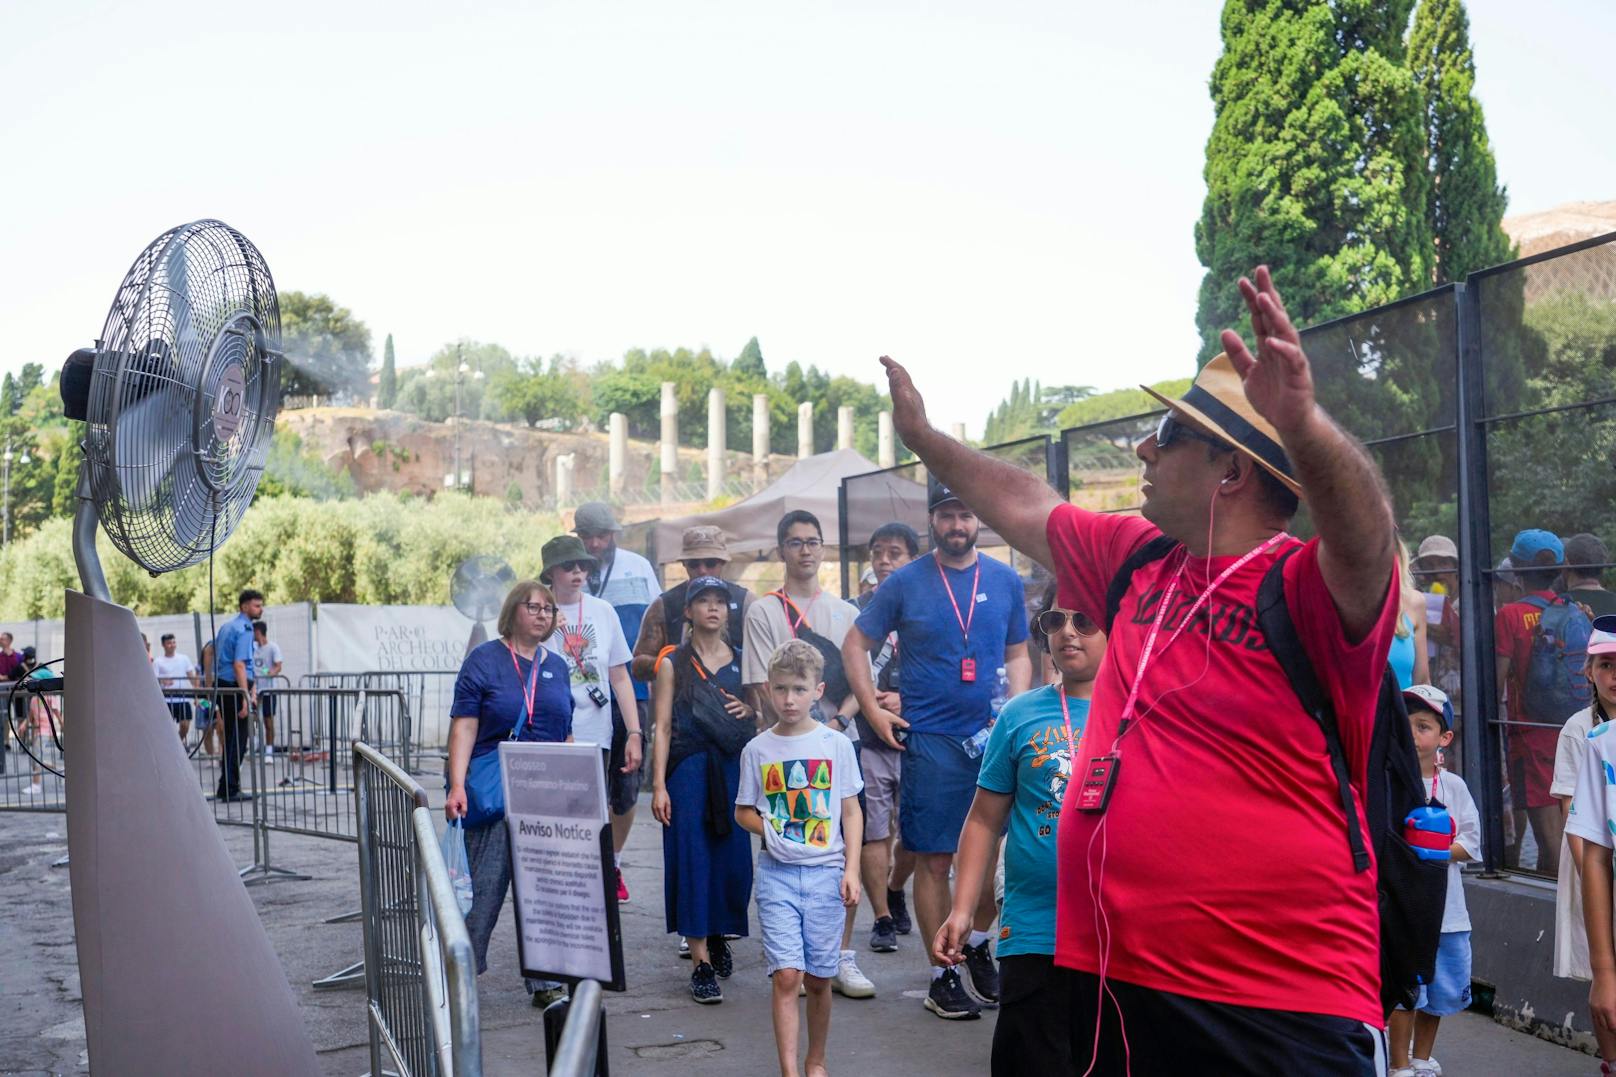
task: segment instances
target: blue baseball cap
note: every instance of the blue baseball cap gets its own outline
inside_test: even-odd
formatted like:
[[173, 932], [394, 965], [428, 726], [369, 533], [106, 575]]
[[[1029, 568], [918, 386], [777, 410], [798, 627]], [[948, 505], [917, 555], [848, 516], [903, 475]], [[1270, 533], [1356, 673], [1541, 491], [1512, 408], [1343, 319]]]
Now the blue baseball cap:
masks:
[[1516, 568], [1531, 568], [1539, 552], [1548, 551], [1553, 554], [1554, 564], [1562, 564], [1564, 560], [1564, 548], [1560, 539], [1551, 532], [1540, 529], [1526, 529], [1515, 535], [1510, 551], [1510, 557]]
[[687, 604], [693, 601], [701, 594], [711, 590], [716, 590], [728, 598], [728, 585], [719, 577], [708, 575], [702, 575], [690, 580], [686, 589], [685, 600]]

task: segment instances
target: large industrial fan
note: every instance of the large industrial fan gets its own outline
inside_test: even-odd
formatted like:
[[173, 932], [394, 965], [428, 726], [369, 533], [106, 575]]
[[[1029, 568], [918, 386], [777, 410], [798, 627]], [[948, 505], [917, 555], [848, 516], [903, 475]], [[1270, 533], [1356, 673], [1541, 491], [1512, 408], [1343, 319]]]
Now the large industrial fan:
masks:
[[119, 286], [96, 348], [74, 352], [63, 371], [61, 389], [67, 416], [85, 422], [73, 547], [84, 593], [67, 593], [66, 712], [72, 716], [67, 745], [67, 797], [74, 919], [90, 1064], [99, 1073], [202, 1074], [238, 1071], [245, 1061], [257, 1072], [316, 1074], [318, 1066], [289, 985], [175, 736], [130, 610], [112, 603], [95, 545], [98, 522], [119, 551], [154, 575], [198, 563], [228, 538], [252, 499], [267, 454], [280, 395], [279, 313], [273, 281], [261, 254], [244, 236], [218, 221], [205, 220], [168, 230], [142, 252]]
[[491, 555], [478, 555], [466, 559], [458, 565], [450, 581], [451, 602], [460, 613], [474, 622], [466, 653], [488, 639], [485, 623], [498, 617], [504, 599], [515, 581], [515, 573], [506, 561]]

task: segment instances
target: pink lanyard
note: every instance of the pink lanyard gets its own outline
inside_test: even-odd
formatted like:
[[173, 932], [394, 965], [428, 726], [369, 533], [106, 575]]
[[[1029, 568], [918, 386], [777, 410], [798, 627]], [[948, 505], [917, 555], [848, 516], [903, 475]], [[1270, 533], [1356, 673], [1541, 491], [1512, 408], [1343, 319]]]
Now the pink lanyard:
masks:
[[974, 618], [980, 575], [980, 554], [976, 561], [971, 594], [966, 615], [961, 615], [958, 603], [940, 560], [934, 555], [934, 560], [943, 583], [945, 592], [948, 596], [963, 634], [967, 651], [969, 650], [969, 629]]
[[1198, 597], [1180, 624], [1167, 639], [1157, 654], [1153, 654], [1154, 644], [1188, 560], [1188, 556], [1179, 564], [1158, 606], [1158, 611], [1144, 645], [1136, 671], [1135, 678], [1120, 717], [1117, 736], [1119, 740], [1133, 717], [1147, 667], [1152, 659], [1169, 648], [1193, 622], [1195, 616], [1216, 589], [1252, 560], [1270, 551], [1281, 542], [1290, 538], [1287, 532], [1280, 532], [1264, 543], [1250, 550], [1229, 566]]
[[542, 648], [536, 648], [529, 675], [524, 685], [516, 654], [513, 647], [507, 644], [518, 678], [519, 685], [522, 689], [527, 712], [528, 725], [532, 726], [536, 695], [536, 681], [540, 660], [540, 655]]

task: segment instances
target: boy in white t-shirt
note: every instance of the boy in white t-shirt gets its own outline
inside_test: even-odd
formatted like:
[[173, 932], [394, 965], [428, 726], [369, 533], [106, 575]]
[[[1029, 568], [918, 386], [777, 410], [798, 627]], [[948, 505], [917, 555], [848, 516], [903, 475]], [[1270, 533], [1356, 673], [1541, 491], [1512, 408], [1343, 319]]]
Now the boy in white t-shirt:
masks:
[[1464, 896], [1460, 862], [1478, 859], [1481, 850], [1479, 814], [1466, 784], [1460, 777], [1440, 768], [1440, 752], [1453, 741], [1451, 704], [1446, 694], [1431, 685], [1414, 685], [1403, 692], [1428, 797], [1445, 805], [1456, 830], [1449, 852], [1449, 872], [1444, 915], [1432, 982], [1421, 985], [1415, 1012], [1399, 1008], [1392, 1012], [1388, 1025], [1392, 1077], [1440, 1074], [1441, 1068], [1431, 1057], [1441, 1018], [1463, 1011], [1471, 1003], [1471, 924]]
[[[1562, 934], [1583, 944], [1579, 956], [1593, 982], [1589, 997], [1591, 1021], [1602, 1059], [1601, 1073], [1616, 1074], [1616, 949], [1612, 942], [1612, 845], [1616, 822], [1616, 738], [1609, 735], [1614, 724], [1606, 718], [1616, 712], [1616, 614], [1595, 617], [1587, 648], [1587, 673], [1597, 694], [1593, 706], [1568, 720], [1566, 732], [1582, 724], [1586, 729], [1582, 756], [1566, 818], [1565, 833], [1580, 870], [1581, 923], [1563, 923], [1570, 915], [1571, 895], [1562, 891], [1557, 899], [1556, 974], [1560, 974]], [[1578, 872], [1568, 879], [1562, 867], [1561, 890], [1577, 882]], [[1563, 778], [1557, 753], [1556, 792]]]
[[857, 857], [848, 858], [845, 849], [862, 847], [863, 818], [856, 798], [864, 785], [850, 739], [813, 718], [814, 705], [823, 693], [823, 657], [814, 646], [794, 638], [775, 650], [768, 662], [768, 695], [778, 722], [743, 748], [735, 813], [737, 824], [764, 839], [755, 874], [755, 894], [768, 973], [773, 979], [771, 1010], [782, 1077], [798, 1077], [798, 986], [807, 985], [809, 1040], [804, 1069], [808, 1077], [825, 1076], [831, 999], [830, 984], [839, 969], [844, 910], [858, 902], [860, 887]]

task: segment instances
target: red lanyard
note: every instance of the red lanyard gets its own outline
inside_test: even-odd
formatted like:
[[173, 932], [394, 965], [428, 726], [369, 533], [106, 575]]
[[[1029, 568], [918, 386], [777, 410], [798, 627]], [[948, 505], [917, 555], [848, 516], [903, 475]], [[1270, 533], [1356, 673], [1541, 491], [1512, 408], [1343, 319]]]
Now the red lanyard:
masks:
[[1145, 642], [1130, 691], [1120, 716], [1117, 737], [1121, 737], [1133, 715], [1148, 664], [1153, 658], [1167, 650], [1193, 622], [1195, 616], [1216, 589], [1240, 569], [1257, 557], [1266, 553], [1291, 536], [1281, 531], [1265, 543], [1250, 550], [1225, 569], [1198, 597], [1180, 624], [1162, 645], [1160, 652], [1153, 654], [1154, 644], [1188, 560], [1187, 556], [1180, 562], [1159, 604], [1157, 614]]
[[1064, 683], [1056, 685], [1065, 728], [1065, 734], [1069, 749], [1069, 758], [1075, 764], [1077, 757], [1075, 746], [1075, 739], [1072, 731], [1067, 700], [1064, 690]]
[[969, 633], [977, 601], [978, 586], [980, 579], [980, 554], [976, 561], [971, 596], [968, 602], [968, 612], [962, 617], [958, 603], [940, 560], [933, 554], [934, 560], [942, 580], [945, 592], [948, 596], [963, 634], [967, 648], [969, 647]]
[[[807, 626], [812, 631], [804, 613], [783, 590], [769, 593], [773, 597], [778, 597], [787, 609], [786, 618], [792, 637], [797, 639], [800, 627]], [[792, 622], [791, 615], [794, 611], [796, 615], [796, 621]], [[810, 599], [810, 606], [814, 599]], [[818, 597], [816, 592], [815, 600]]]
[[1439, 798], [1439, 789], [1438, 782], [1440, 773], [1439, 769], [1433, 771], [1433, 776], [1431, 794], [1429, 799], [1434, 800]]
[[540, 661], [540, 655], [542, 648], [536, 648], [528, 678], [524, 684], [516, 654], [513, 647], [507, 644], [509, 650], [517, 673], [519, 685], [522, 689], [526, 707], [528, 724], [532, 725], [536, 695], [536, 682]]
[[563, 648], [575, 667], [582, 668], [584, 652], [587, 645], [587, 641], [583, 633], [583, 610], [584, 606], [582, 593], [579, 594], [578, 609], [574, 626], [575, 631], [570, 635], [563, 633], [561, 643]]

